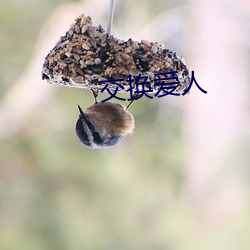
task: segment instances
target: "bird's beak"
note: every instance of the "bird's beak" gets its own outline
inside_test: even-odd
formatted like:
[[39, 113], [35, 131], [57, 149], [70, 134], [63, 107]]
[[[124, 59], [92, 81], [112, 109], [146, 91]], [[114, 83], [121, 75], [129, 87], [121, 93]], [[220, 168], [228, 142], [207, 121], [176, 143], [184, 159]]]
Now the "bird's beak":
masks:
[[86, 118], [85, 114], [79, 105], [78, 104], [78, 109], [80, 114], [80, 118]]

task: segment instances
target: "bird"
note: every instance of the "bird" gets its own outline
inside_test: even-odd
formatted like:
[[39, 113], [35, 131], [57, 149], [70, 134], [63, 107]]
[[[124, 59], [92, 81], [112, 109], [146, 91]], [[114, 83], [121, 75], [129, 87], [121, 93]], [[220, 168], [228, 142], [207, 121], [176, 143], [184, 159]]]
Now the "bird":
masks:
[[98, 94], [92, 90], [95, 99], [95, 103], [89, 107], [84, 112], [78, 104], [79, 116], [75, 126], [76, 134], [83, 145], [91, 149], [110, 148], [117, 146], [127, 135], [132, 133], [135, 127], [135, 123], [133, 115], [127, 111], [132, 102], [126, 107], [122, 104], [110, 102], [97, 102], [96, 98]]

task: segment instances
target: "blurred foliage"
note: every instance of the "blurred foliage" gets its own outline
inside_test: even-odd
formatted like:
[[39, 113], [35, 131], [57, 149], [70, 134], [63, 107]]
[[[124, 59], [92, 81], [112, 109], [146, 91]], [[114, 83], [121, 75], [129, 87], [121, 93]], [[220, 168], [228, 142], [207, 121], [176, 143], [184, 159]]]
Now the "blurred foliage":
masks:
[[65, 2], [71, 2], [66, 0], [52, 0], [54, 1], [46, 0], [41, 1], [39, 0], [23, 0], [15, 1], [1, 0], [0, 5], [0, 33], [1, 31], [0, 40], [0, 53], [1, 57], [0, 64], [0, 97], [2, 97], [7, 88], [15, 81], [25, 68], [33, 49], [39, 33], [43, 25], [51, 14], [55, 7]]
[[[77, 116], [77, 102], [84, 107], [93, 102], [90, 94], [76, 89], [49, 87], [55, 89], [53, 98], [48, 99], [42, 108], [48, 112], [37, 112], [22, 131], [10, 138], [0, 141], [0, 250], [78, 250], [82, 249], [87, 250], [133, 249], [137, 250], [228, 249], [248, 250], [250, 216], [245, 216], [240, 220], [233, 220], [229, 226], [207, 232], [199, 228], [199, 220], [189, 209], [182, 196], [183, 167], [182, 114], [176, 107], [157, 99], [150, 100], [146, 98], [140, 100], [131, 109], [136, 121], [136, 132], [124, 140], [118, 148], [103, 150], [90, 150], [80, 145], [73, 129]], [[22, 0], [16, 1], [0, 0], [0, 52], [1, 56], [0, 77], [0, 90], [2, 98], [8, 89], [23, 71], [31, 55], [39, 32], [54, 9], [61, 4], [70, 1], [56, 0]], [[136, 2], [134, 8], [140, 9], [142, 5], [148, 12], [151, 18], [165, 9], [182, 1], [141, 1]], [[122, 23], [127, 13], [123, 8], [127, 3], [123, 1], [116, 13], [118, 25]]]

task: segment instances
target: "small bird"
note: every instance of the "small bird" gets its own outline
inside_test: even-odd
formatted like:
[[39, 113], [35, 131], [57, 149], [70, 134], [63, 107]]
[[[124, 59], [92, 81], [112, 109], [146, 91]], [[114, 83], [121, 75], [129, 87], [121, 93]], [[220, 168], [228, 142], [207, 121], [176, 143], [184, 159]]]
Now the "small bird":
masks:
[[95, 99], [95, 103], [91, 106], [87, 108], [85, 112], [82, 109], [78, 104], [78, 107], [80, 114], [75, 127], [77, 136], [83, 144], [87, 147], [92, 149], [105, 148], [110, 148], [118, 145], [123, 138], [127, 135], [133, 132], [134, 126], [134, 119], [131, 113], [128, 112], [126, 107], [122, 105], [117, 103], [107, 102], [97, 102], [96, 100], [97, 94], [93, 91]]

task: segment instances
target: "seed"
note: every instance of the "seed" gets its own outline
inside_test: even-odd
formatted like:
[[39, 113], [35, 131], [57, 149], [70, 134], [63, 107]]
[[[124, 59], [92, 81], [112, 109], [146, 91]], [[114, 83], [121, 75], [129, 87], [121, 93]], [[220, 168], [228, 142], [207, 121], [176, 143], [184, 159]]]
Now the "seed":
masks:
[[133, 49], [138, 49], [138, 44], [136, 42], [132, 42], [132, 45]]
[[141, 72], [135, 68], [130, 68], [129, 70], [129, 74], [133, 76], [138, 76]]
[[101, 81], [107, 81], [107, 79], [102, 77], [97, 80]]
[[132, 51], [130, 47], [128, 48], [126, 48], [125, 52], [128, 53], [130, 53]]
[[103, 43], [105, 42], [107, 38], [107, 34], [105, 33], [104, 33], [99, 36], [102, 44]]
[[70, 42], [67, 40], [65, 41], [60, 43], [61, 48], [62, 47], [68, 44]]
[[87, 25], [86, 25], [82, 27], [81, 32], [83, 35], [85, 33], [88, 27]]
[[91, 48], [86, 44], [84, 43], [83, 42], [82, 47], [83, 49], [88, 50]]
[[85, 52], [79, 49], [73, 48], [72, 47], [72, 52], [77, 53], [75, 54], [81, 55], [85, 54]]
[[91, 43], [92, 47], [96, 48], [97, 47], [97, 43], [95, 38], [92, 38], [90, 41], [90, 45]]
[[77, 54], [73, 53], [74, 58], [78, 61], [80, 60], [80, 56]]
[[87, 21], [86, 17], [82, 17], [84, 18], [81, 18], [80, 25], [83, 26], [87, 23]]
[[129, 55], [124, 53], [123, 55], [122, 55], [125, 60], [131, 59], [130, 58], [130, 56]]
[[92, 78], [92, 76], [88, 74], [86, 74], [84, 75], [86, 79], [91, 80]]
[[83, 81], [83, 77], [81, 76], [76, 76], [78, 77], [74, 77], [70, 78], [74, 81], [72, 82], [78, 83], [82, 83]]
[[116, 59], [118, 62], [122, 62], [123, 61], [122, 57], [118, 54], [116, 57]]
[[150, 72], [154, 72], [155, 70], [154, 66], [153, 68], [152, 66], [149, 70]]
[[152, 80], [154, 77], [154, 73], [153, 73], [149, 71], [146, 72], [146, 73]]
[[65, 55], [70, 58], [72, 54], [70, 52], [66, 52]]
[[102, 61], [101, 60], [100, 58], [95, 58], [94, 62], [96, 65], [100, 65]]
[[79, 25], [75, 25], [75, 30], [78, 35], [80, 33], [80, 29]]
[[99, 79], [101, 76], [102, 75], [94, 74], [92, 75], [92, 79]]
[[118, 44], [120, 45], [124, 44], [124, 41], [120, 39], [118, 39]]
[[149, 47], [150, 47], [150, 45], [149, 41], [146, 40], [142, 40], [141, 43]]
[[66, 66], [67, 65], [62, 59], [58, 59], [60, 60], [57, 60], [58, 64], [61, 66]]
[[75, 72], [79, 74], [79, 75], [83, 75], [83, 71], [78, 67], [76, 65], [74, 69], [75, 71]]
[[76, 59], [71, 58], [67, 58], [63, 60], [65, 62], [63, 63], [69, 64], [76, 61], [74, 60]]
[[89, 65], [94, 65], [94, 62], [90, 60], [88, 60], [84, 62], [86, 63], [84, 64]]
[[91, 75], [93, 74], [93, 71], [91, 70], [86, 70], [88, 69], [84, 70], [85, 73]]
[[151, 48], [151, 51], [155, 54], [156, 54], [158, 50], [157, 46], [153, 45]]
[[68, 35], [71, 36], [72, 36], [74, 32], [73, 29], [71, 29], [68, 31]]

